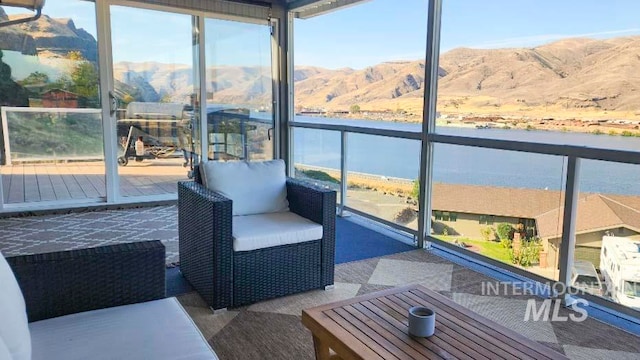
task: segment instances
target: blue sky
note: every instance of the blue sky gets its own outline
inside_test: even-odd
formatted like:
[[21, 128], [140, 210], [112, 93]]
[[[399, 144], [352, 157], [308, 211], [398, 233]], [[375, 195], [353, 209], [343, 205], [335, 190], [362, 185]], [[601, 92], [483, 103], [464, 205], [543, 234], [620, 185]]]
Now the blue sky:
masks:
[[[443, 0], [441, 52], [462, 46], [484, 48], [513, 47], [529, 47], [564, 38], [577, 36], [600, 38], [640, 34], [640, 1], [634, 0]], [[425, 50], [427, 0], [374, 0], [312, 19], [295, 21], [295, 65], [311, 65], [332, 68], [350, 67], [361, 68], [385, 61], [406, 59], [411, 60], [423, 58]], [[114, 54], [115, 61], [152, 61], [188, 64], [191, 60], [191, 21], [189, 16], [115, 7], [112, 11]], [[253, 24], [247, 25], [226, 21], [211, 21], [207, 33], [210, 57], [215, 54], [217, 64], [258, 65], [268, 60], [268, 34], [266, 29]], [[79, 0], [47, 0], [44, 12], [53, 17], [70, 17], [80, 27], [95, 35], [95, 12], [93, 3]]]

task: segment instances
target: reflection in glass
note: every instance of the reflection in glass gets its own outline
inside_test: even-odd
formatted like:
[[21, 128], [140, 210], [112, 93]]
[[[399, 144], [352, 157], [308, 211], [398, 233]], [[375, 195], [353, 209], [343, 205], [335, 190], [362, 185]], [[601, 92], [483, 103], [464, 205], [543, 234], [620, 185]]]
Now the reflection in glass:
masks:
[[208, 158], [212, 160], [267, 160], [273, 158], [273, 84], [271, 64], [271, 39], [270, 28], [266, 23], [260, 24], [214, 19], [206, 19], [206, 48], [207, 108]]
[[[92, 2], [60, 0], [49, 0], [43, 10], [43, 16], [36, 20], [21, 24], [0, 28], [0, 105], [2, 120], [0, 131], [0, 170], [5, 204], [13, 204], [55, 201], [97, 199], [106, 197], [103, 155], [103, 130], [99, 89], [98, 52], [95, 21], [95, 6]], [[10, 17], [20, 17], [29, 11], [23, 8], [3, 7], [0, 11]], [[64, 10], [70, 6], [74, 8], [73, 14]]]
[[[117, 151], [118, 170], [120, 177], [120, 193], [125, 196], [155, 195], [176, 192], [175, 181], [187, 178], [187, 168], [193, 161], [197, 161], [195, 136], [199, 127], [193, 124], [197, 120], [198, 92], [194, 80], [194, 55], [193, 22], [191, 16], [173, 13], [119, 6], [110, 6], [111, 15], [115, 86], [114, 94], [118, 101], [116, 129], [118, 142]], [[145, 24], [159, 23], [166, 24], [160, 31], [154, 26], [140, 26]]]

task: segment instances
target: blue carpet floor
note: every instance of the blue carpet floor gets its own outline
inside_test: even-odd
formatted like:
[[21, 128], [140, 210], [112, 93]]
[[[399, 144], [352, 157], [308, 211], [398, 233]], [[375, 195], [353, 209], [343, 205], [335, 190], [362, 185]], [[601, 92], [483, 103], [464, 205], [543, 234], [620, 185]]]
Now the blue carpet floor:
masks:
[[393, 239], [380, 233], [364, 227], [355, 223], [341, 218], [337, 218], [336, 225], [336, 246], [335, 263], [337, 264], [393, 254], [406, 251], [415, 250], [415, 247], [409, 245]]
[[[336, 225], [336, 246], [335, 263], [338, 264], [393, 254], [406, 251], [414, 250], [416, 248], [347, 220], [341, 218], [337, 218]], [[168, 268], [166, 274], [166, 280], [167, 296], [174, 296], [194, 291], [188, 282], [184, 279], [179, 271], [179, 267]]]

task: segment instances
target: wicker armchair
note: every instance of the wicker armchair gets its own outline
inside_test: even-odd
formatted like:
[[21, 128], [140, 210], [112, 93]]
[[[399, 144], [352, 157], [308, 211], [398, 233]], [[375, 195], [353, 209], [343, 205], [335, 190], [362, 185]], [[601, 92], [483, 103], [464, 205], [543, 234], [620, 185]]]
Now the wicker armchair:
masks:
[[213, 310], [241, 306], [264, 300], [333, 285], [334, 281], [336, 195], [334, 191], [312, 186], [295, 179], [286, 179], [287, 198], [290, 211], [321, 225], [323, 229], [323, 238], [316, 240], [245, 251], [234, 251], [232, 231], [232, 201], [202, 185], [197, 167], [194, 181], [178, 182], [179, 246], [181, 272]]
[[91, 248], [10, 257], [6, 259], [11, 267], [20, 286], [25, 299], [28, 318], [31, 322], [82, 312], [161, 299], [165, 298], [165, 247], [159, 240], [127, 243]]

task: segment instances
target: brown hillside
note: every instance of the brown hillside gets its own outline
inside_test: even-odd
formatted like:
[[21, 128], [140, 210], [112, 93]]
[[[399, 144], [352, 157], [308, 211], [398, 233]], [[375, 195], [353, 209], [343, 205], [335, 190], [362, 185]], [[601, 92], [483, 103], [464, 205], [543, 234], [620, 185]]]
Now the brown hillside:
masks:
[[[576, 109], [599, 112], [611, 111], [624, 113], [637, 111], [640, 100], [640, 37], [636, 36], [603, 40], [580, 38], [562, 40], [534, 48], [478, 49], [458, 48], [442, 54], [440, 59], [439, 102], [438, 109], [443, 112], [492, 112], [510, 115], [522, 115], [548, 108], [556, 111]], [[412, 108], [419, 108], [423, 90], [424, 66], [421, 61], [385, 63], [347, 74], [328, 71], [318, 73], [296, 82], [296, 105], [300, 107], [323, 107], [330, 110], [347, 109], [353, 104], [358, 104], [362, 109], [380, 110], [392, 108], [392, 103], [413, 104]]]
[[[455, 118], [472, 116], [497, 117], [510, 116], [527, 120], [548, 118], [565, 119], [615, 119], [640, 120], [640, 35], [607, 39], [571, 38], [531, 48], [477, 49], [459, 48], [442, 54], [439, 63], [438, 112]], [[425, 69], [424, 60], [386, 62], [359, 70], [347, 68], [333, 70], [310, 66], [297, 66], [294, 72], [296, 110], [306, 109], [347, 110], [357, 103], [361, 110], [384, 110], [403, 114], [403, 119], [419, 119], [422, 111]], [[97, 61], [97, 44], [93, 37], [68, 19], [54, 19], [44, 15], [39, 20], [19, 25], [0, 29], [0, 48], [45, 58], [63, 58], [70, 51], [79, 49], [88, 60]], [[147, 102], [169, 97], [171, 101], [187, 102], [193, 91], [193, 76], [190, 65], [122, 62], [114, 65], [114, 77]], [[271, 69], [263, 67], [218, 66], [207, 68], [207, 91], [212, 102], [237, 104], [243, 106], [270, 107]], [[0, 18], [9, 18], [0, 8]]]

